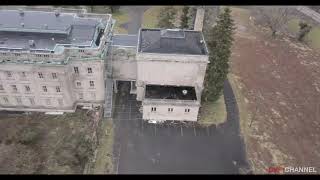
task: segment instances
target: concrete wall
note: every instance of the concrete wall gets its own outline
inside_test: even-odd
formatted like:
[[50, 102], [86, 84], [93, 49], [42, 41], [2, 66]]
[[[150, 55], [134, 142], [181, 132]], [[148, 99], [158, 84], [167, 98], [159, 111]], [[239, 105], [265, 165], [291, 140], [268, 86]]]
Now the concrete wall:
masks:
[[[180, 103], [175, 102], [175, 100], [153, 100], [145, 99], [143, 102], [143, 119], [148, 120], [170, 120], [191, 121], [197, 121], [197, 119], [199, 108], [199, 104], [196, 102], [186, 102], [180, 101]], [[173, 110], [172, 112], [168, 112], [168, 108], [172, 108]], [[152, 111], [152, 108], [156, 108], [156, 111]], [[189, 112], [185, 112], [187, 108], [188, 110], [189, 108]]]
[[137, 53], [137, 99], [142, 100], [144, 96], [144, 89], [146, 84], [172, 85], [175, 86], [192, 86], [199, 90], [202, 90], [204, 78], [208, 61], [208, 57], [203, 55], [181, 55], [163, 54], [141, 53]]
[[137, 49], [134, 47], [113, 47], [112, 50], [112, 70], [113, 74], [112, 75], [113, 79], [117, 80], [130, 81], [135, 81], [137, 78], [137, 67], [135, 51]]

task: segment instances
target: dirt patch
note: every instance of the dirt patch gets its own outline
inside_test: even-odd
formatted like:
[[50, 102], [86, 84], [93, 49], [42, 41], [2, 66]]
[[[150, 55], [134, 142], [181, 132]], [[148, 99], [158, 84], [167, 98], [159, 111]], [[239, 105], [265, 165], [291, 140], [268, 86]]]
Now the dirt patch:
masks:
[[25, 174], [32, 174], [36, 173], [43, 174], [52, 174], [69, 173], [82, 174], [84, 167], [93, 154], [95, 144], [94, 121], [91, 121], [96, 114], [82, 110], [77, 110], [76, 113], [70, 113], [59, 116], [45, 115], [42, 113], [33, 113], [29, 115], [9, 115], [2, 112], [0, 119], [0, 137], [1, 141], [0, 146], [0, 173]]
[[231, 71], [237, 78], [238, 87], [242, 95], [246, 99], [248, 111], [252, 118], [249, 122], [241, 126], [243, 130], [245, 126], [247, 152], [249, 160], [252, 164], [255, 173], [266, 173], [266, 169], [271, 166], [309, 166], [320, 167], [320, 158], [319, 154], [320, 144], [319, 127], [320, 111], [320, 95], [318, 90], [320, 82], [319, 53], [289, 38], [278, 37], [277, 39], [271, 39], [269, 35], [265, 30], [254, 27], [248, 21], [244, 21], [234, 16], [236, 23], [246, 27], [241, 29], [236, 32], [231, 61]]

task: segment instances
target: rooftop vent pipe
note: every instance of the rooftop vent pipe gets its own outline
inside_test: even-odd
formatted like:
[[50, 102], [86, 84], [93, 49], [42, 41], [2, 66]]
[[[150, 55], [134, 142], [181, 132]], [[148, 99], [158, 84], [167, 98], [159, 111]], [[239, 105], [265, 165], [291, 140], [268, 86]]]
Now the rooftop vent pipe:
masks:
[[20, 16], [24, 16], [24, 11], [21, 9], [19, 9], [19, 12]]
[[182, 90], [183, 95], [187, 95], [188, 91], [186, 90]]
[[55, 15], [56, 17], [60, 16], [60, 11], [59, 10], [55, 10]]

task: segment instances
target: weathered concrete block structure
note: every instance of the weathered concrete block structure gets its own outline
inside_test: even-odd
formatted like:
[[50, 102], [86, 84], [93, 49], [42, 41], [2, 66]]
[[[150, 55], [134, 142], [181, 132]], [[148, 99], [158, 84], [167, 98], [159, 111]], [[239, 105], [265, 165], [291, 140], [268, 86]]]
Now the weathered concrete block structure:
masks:
[[0, 10], [0, 72], [0, 110], [29, 111], [52, 111], [73, 112], [78, 104], [91, 107], [105, 103], [105, 61], [108, 54], [109, 43], [112, 36], [112, 30], [113, 22], [111, 15], [89, 14], [80, 11], [76, 12], [72, 10], [63, 12], [57, 10], [47, 11]]
[[138, 35], [113, 35], [113, 27], [115, 22], [110, 15], [93, 14], [80, 11], [67, 10], [63, 11], [51, 10], [44, 11], [0, 10], [0, 110], [58, 112], [73, 112], [78, 105], [87, 107], [104, 106], [104, 116], [111, 117], [113, 91], [117, 92], [117, 81], [131, 81], [131, 93], [136, 95], [136, 99], [142, 102], [143, 118], [147, 120], [171, 120], [196, 121], [200, 104], [204, 78], [208, 61], [208, 51], [201, 31], [170, 29], [141, 29]]

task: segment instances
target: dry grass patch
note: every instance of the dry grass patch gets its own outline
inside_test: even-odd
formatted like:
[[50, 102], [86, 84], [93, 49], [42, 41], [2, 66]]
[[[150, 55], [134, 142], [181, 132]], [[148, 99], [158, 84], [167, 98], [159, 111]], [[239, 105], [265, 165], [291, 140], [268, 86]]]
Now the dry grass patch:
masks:
[[113, 174], [113, 168], [114, 170], [113, 163], [113, 149], [114, 133], [113, 124], [111, 119], [105, 119], [101, 121], [101, 123], [99, 133], [99, 141], [97, 150], [96, 159], [93, 172], [95, 174]]
[[214, 124], [217, 125], [222, 123], [226, 121], [227, 115], [225, 103], [223, 94], [221, 95], [219, 99], [215, 102], [204, 102], [201, 107], [200, 112], [199, 124], [203, 126], [209, 126]]

